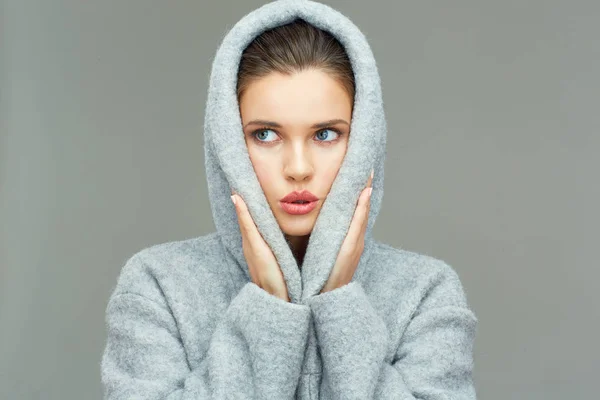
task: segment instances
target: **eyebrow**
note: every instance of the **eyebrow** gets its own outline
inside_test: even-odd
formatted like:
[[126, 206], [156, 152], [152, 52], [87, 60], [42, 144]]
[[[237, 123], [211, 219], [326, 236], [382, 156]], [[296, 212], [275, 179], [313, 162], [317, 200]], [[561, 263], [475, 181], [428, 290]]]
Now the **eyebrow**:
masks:
[[[279, 123], [272, 121], [264, 120], [256, 119], [258, 120], [253, 120], [247, 123], [244, 127], [245, 128], [250, 125], [258, 125], [279, 128], [283, 127]], [[317, 123], [312, 125], [311, 128], [322, 128], [340, 123], [345, 124], [349, 126], [348, 122], [342, 119], [333, 119]]]

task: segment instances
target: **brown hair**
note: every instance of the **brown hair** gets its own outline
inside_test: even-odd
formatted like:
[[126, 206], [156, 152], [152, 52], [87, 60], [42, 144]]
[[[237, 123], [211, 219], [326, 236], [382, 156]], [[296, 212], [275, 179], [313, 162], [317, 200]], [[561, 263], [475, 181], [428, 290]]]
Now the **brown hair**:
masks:
[[259, 35], [247, 46], [242, 55], [238, 71], [237, 92], [237, 98], [240, 99], [244, 91], [253, 80], [263, 77], [272, 72], [279, 72], [285, 74], [290, 74], [311, 68], [318, 68], [328, 73], [341, 84], [353, 100], [355, 91], [354, 76], [350, 61], [344, 48], [338, 40], [331, 34], [312, 25], [302, 19], [298, 18], [291, 22], [266, 31]]

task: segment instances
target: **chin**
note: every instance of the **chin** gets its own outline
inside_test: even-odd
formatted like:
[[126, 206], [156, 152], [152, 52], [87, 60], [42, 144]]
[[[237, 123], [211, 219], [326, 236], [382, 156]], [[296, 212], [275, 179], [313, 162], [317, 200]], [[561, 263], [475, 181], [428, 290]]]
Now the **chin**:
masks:
[[291, 236], [303, 236], [310, 235], [314, 226], [315, 221], [314, 217], [301, 217], [295, 216], [288, 215], [277, 218], [280, 227], [284, 234]]

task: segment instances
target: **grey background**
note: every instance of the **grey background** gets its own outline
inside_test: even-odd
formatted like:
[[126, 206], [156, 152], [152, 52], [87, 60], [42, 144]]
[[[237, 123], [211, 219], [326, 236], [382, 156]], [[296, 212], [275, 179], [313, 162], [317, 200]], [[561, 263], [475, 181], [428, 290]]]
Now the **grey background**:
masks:
[[[384, 204], [374, 231], [377, 238], [394, 246], [442, 258], [457, 270], [480, 322], [475, 347], [475, 381], [479, 399], [588, 399], [597, 397], [597, 376], [600, 369], [597, 250], [600, 191], [598, 186], [600, 33], [600, 3], [596, 1], [337, 1], [326, 2], [350, 17], [368, 36], [380, 69], [389, 128]], [[0, 36], [0, 399], [100, 399], [101, 392], [99, 364], [105, 341], [104, 310], [122, 265], [134, 252], [154, 244], [199, 236], [213, 231], [203, 166], [203, 111], [212, 57], [227, 29], [263, 1], [157, 1], [5, 0], [0, 7]]]

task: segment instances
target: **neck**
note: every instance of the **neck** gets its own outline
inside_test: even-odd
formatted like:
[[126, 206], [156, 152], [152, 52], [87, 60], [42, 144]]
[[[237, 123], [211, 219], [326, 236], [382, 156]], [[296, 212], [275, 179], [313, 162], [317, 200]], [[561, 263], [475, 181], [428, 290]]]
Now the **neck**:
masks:
[[310, 234], [303, 236], [293, 236], [285, 235], [286, 240], [294, 256], [300, 269], [304, 258], [310, 236]]

